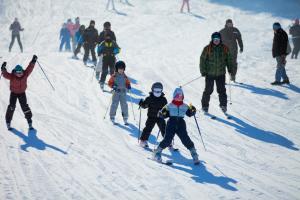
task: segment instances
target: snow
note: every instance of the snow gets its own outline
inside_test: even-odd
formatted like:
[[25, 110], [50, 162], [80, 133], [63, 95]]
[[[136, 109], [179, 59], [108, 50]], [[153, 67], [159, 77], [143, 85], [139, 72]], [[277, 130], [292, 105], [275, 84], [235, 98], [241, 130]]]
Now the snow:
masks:
[[[27, 94], [29, 105], [33, 112], [33, 124], [37, 131], [28, 132], [26, 121], [18, 104], [11, 125], [16, 129], [12, 132], [7, 131], [5, 124], [5, 116], [9, 95], [8, 81], [1, 78], [0, 85], [0, 111], [1, 116], [0, 137], [0, 199], [183, 199], [278, 199], [283, 200], [300, 199], [300, 158], [299, 154], [300, 106], [299, 96], [300, 90], [300, 77], [299, 60], [288, 59], [287, 70], [291, 82], [291, 86], [271, 86], [269, 82], [273, 82], [276, 62], [271, 56], [272, 34], [272, 22], [279, 21], [287, 31], [293, 17], [297, 15], [300, 8], [299, 1], [284, 1], [279, 0], [269, 3], [254, 0], [252, 6], [243, 1], [190, 1], [193, 14], [179, 13], [181, 1], [163, 0], [142, 1], [130, 0], [131, 6], [115, 1], [117, 12], [105, 11], [106, 0], [77, 1], [41, 0], [23, 1], [0, 0], [1, 63], [7, 60], [9, 71], [17, 64], [27, 65], [33, 54], [37, 54], [41, 65], [56, 89], [53, 91], [37, 64], [29, 79]], [[137, 144], [139, 111], [137, 104], [140, 98], [145, 98], [149, 91], [153, 82], [160, 81], [164, 84], [166, 95], [169, 101], [175, 88], [199, 76], [199, 58], [203, 48], [209, 42], [211, 33], [222, 28], [227, 18], [231, 18], [242, 33], [245, 47], [244, 53], [239, 55], [238, 81], [245, 83], [228, 85], [227, 92], [231, 91], [232, 105], [228, 105], [229, 112], [233, 117], [232, 121], [225, 118], [218, 107], [218, 97], [216, 93], [212, 94], [210, 111], [218, 117], [214, 121], [198, 113], [197, 118], [207, 150], [204, 151], [196, 125], [193, 118], [186, 118], [188, 131], [197, 148], [201, 161], [201, 166], [194, 166], [188, 152], [176, 136], [175, 144], [180, 150], [179, 154], [164, 150], [163, 159], [173, 159], [173, 166], [160, 165], [150, 160], [151, 152], [142, 150]], [[96, 20], [96, 28], [101, 31], [103, 22], [109, 20], [122, 50], [118, 57], [127, 63], [126, 73], [132, 80], [135, 121], [129, 104], [131, 126], [113, 126], [104, 115], [110, 100], [111, 94], [101, 92], [98, 83], [92, 78], [93, 70], [84, 66], [81, 61], [71, 59], [71, 53], [58, 53], [58, 34], [62, 23], [68, 18], [74, 19], [77, 15], [81, 18], [81, 22], [87, 25], [91, 19]], [[7, 52], [10, 36], [8, 28], [14, 17], [18, 17], [25, 30], [22, 34], [24, 53], [19, 55], [18, 43], [15, 44], [11, 53]], [[204, 79], [200, 78], [183, 88], [186, 102], [194, 104], [198, 109], [201, 105], [201, 97], [204, 87]], [[156, 144], [157, 127], [150, 138], [150, 148]], [[142, 129], [146, 119], [146, 110], [142, 110]], [[116, 120], [122, 122], [120, 110]]]

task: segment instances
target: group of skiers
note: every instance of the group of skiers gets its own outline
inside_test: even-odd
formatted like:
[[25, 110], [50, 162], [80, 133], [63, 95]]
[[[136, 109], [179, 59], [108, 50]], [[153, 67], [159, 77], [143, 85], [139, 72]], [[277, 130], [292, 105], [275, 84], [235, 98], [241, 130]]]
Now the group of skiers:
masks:
[[73, 53], [75, 50], [75, 48], [80, 38], [76, 37], [77, 32], [83, 27], [80, 27], [80, 18], [78, 17], [75, 18], [75, 23], [72, 22], [72, 19], [68, 19], [66, 23], [63, 23], [62, 27], [60, 31], [60, 35], [59, 38], [61, 42], [60, 41], [59, 51], [62, 51], [64, 46], [66, 51], [70, 51], [71, 53], [71, 45], [72, 47]]
[[[115, 120], [116, 112], [120, 103], [124, 125], [128, 125], [128, 113], [127, 92], [131, 90], [131, 84], [129, 78], [125, 75], [126, 64], [122, 61], [116, 61], [116, 55], [121, 51], [116, 42], [116, 37], [111, 28], [110, 22], [103, 23], [103, 30], [98, 36], [98, 32], [95, 26], [95, 21], [91, 20], [89, 26], [85, 29], [84, 25], [81, 26], [77, 17], [73, 25], [70, 19], [63, 29], [72, 29], [74, 32], [69, 31], [69, 39], [75, 42], [73, 48], [75, 58], [83, 45], [85, 51], [83, 59], [84, 64], [86, 64], [91, 51], [92, 58], [96, 73], [96, 77], [103, 89], [108, 71], [111, 75], [107, 85], [112, 89], [112, 97], [110, 107], [110, 119], [114, 125], [118, 123]], [[153, 156], [156, 161], [162, 162], [161, 156], [163, 149], [168, 147], [172, 150], [172, 141], [176, 133], [183, 144], [190, 152], [195, 164], [199, 164], [199, 158], [193, 142], [188, 135], [184, 119], [185, 115], [191, 117], [195, 116], [197, 109], [192, 105], [188, 105], [184, 103], [184, 94], [182, 88], [176, 88], [174, 92], [172, 101], [168, 103], [163, 90], [163, 83], [157, 82], [152, 85], [148, 98], [139, 100], [139, 109], [148, 109], [146, 124], [139, 139], [141, 147], [148, 148], [147, 141], [156, 123], [162, 135], [163, 139], [153, 152]], [[230, 76], [230, 80], [235, 82], [238, 68], [237, 61], [238, 47], [239, 45], [239, 52], [243, 53], [243, 43], [241, 33], [237, 28], [233, 26], [233, 21], [229, 18], [225, 24], [225, 28], [212, 34], [210, 43], [205, 47], [201, 53], [199, 66], [201, 75], [205, 78], [205, 88], [201, 99], [202, 109], [203, 113], [208, 113], [210, 97], [214, 88], [215, 82], [219, 96], [219, 105], [222, 111], [226, 114], [227, 110], [227, 97], [225, 85], [226, 81], [226, 68]], [[27, 68], [23, 70], [22, 66], [18, 65], [13, 69], [12, 73], [7, 72], [6, 67], [6, 61], [2, 65], [1, 70], [4, 77], [10, 80], [10, 89], [11, 91], [10, 100], [5, 117], [8, 130], [11, 129], [11, 122], [16, 105], [18, 99], [22, 109], [28, 122], [29, 128], [32, 129], [32, 113], [27, 103], [26, 94], [27, 80], [37, 61], [37, 56], [34, 55]], [[288, 46], [289, 46], [287, 33], [283, 30], [277, 21], [273, 25], [274, 35], [272, 53], [277, 62], [277, 68], [275, 78], [275, 82], [271, 83], [272, 85], [289, 84], [289, 80], [285, 72], [286, 57], [289, 53]], [[295, 20], [295, 25], [291, 27], [290, 32], [293, 36], [293, 41], [298, 42], [299, 20]], [[295, 43], [292, 58], [297, 58], [299, 49]], [[97, 45], [98, 64], [95, 51]], [[169, 118], [166, 124], [165, 118]], [[19, 25], [19, 31], [22, 30]]]

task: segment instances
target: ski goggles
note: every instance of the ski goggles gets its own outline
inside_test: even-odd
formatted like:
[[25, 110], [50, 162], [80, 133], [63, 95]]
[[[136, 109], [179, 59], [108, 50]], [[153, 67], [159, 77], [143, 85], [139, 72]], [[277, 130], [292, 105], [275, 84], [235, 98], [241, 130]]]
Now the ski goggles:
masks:
[[153, 89], [153, 93], [162, 93], [162, 89]]

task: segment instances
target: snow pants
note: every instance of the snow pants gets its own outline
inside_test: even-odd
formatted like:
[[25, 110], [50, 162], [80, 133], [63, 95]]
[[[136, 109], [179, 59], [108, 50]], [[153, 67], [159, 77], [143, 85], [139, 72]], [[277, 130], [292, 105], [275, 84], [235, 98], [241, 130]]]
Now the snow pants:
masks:
[[146, 125], [144, 129], [143, 130], [142, 134], [140, 138], [140, 140], [148, 140], [152, 130], [153, 130], [153, 129], [156, 123], [158, 126], [160, 131], [161, 131], [163, 138], [165, 135], [166, 123], [164, 119], [156, 117], [148, 117], [146, 121]]
[[299, 38], [293, 38], [292, 42], [293, 40], [293, 45], [294, 47], [292, 53], [292, 58], [293, 58], [297, 59], [300, 49], [300, 36], [297, 37]]
[[109, 71], [111, 76], [114, 73], [115, 69], [115, 60], [116, 60], [114, 56], [103, 56], [102, 67], [102, 71], [100, 81], [100, 83], [104, 83], [106, 79], [106, 77], [108, 74], [108, 69]]
[[21, 51], [22, 53], [23, 51], [23, 47], [20, 39], [20, 35], [19, 34], [17, 35], [13, 35], [12, 33], [12, 37], [11, 42], [9, 46], [9, 51], [11, 51], [11, 49], [13, 46], [15, 39], [16, 37]]
[[[112, 96], [112, 101], [110, 109], [110, 117], [111, 119], [115, 119], [116, 113], [119, 103], [120, 103], [122, 114], [123, 119], [126, 120], [128, 119], [128, 107], [126, 95], [126, 91], [115, 91]], [[126, 90], [125, 88], [124, 90]]]
[[65, 46], [65, 50], [70, 51], [71, 51], [70, 40], [70, 38], [64, 38], [64, 36], [61, 40], [61, 41], [60, 45], [59, 50], [62, 51], [64, 44]]
[[288, 78], [288, 76], [287, 76], [285, 68], [286, 62], [285, 58], [281, 57], [282, 56], [277, 56], [276, 59], [277, 62], [277, 66], [275, 76], [275, 80], [279, 82], [282, 80], [280, 79], [287, 80]]

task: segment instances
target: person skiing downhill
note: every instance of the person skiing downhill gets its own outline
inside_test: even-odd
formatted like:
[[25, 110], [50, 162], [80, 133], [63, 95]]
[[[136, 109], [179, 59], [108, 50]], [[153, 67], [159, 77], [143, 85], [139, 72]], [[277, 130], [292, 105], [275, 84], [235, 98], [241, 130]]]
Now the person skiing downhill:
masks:
[[83, 44], [85, 52], [84, 54], [83, 61], [85, 65], [87, 65], [87, 61], [89, 56], [90, 51], [92, 55], [92, 58], [94, 66], [98, 65], [97, 64], [97, 60], [95, 50], [96, 44], [97, 46], [98, 36], [98, 31], [95, 27], [95, 21], [91, 19], [89, 27], [85, 29], [85, 30], [82, 37], [83, 37]]
[[9, 51], [10, 53], [13, 46], [15, 39], [16, 37], [21, 51], [22, 52], [23, 52], [23, 48], [22, 43], [20, 37], [20, 31], [24, 31], [24, 28], [21, 28], [21, 26], [18, 20], [18, 18], [15, 18], [14, 22], [11, 24], [9, 29], [12, 31], [12, 37], [11, 42], [9, 46]]
[[184, 146], [189, 150], [195, 165], [200, 163], [197, 152], [195, 148], [194, 144], [188, 135], [186, 128], [186, 124], [184, 118], [185, 114], [190, 117], [196, 115], [196, 108], [191, 105], [189, 106], [183, 102], [184, 98], [184, 94], [182, 88], [176, 88], [173, 94], [173, 101], [165, 106], [159, 113], [159, 116], [163, 118], [169, 118], [167, 122], [165, 136], [158, 146], [153, 152], [153, 159], [158, 162], [162, 162], [161, 154], [163, 150], [171, 144], [175, 134], [179, 137]]
[[297, 59], [298, 57], [298, 56], [300, 49], [300, 26], [298, 17], [295, 21], [294, 25], [289, 29], [290, 36], [291, 34], [292, 36], [293, 46], [294, 46], [291, 57], [293, 60], [293, 58]]
[[146, 125], [142, 132], [142, 134], [140, 138], [140, 146], [144, 147], [148, 147], [148, 143], [147, 142], [150, 135], [156, 123], [158, 125], [159, 129], [162, 134], [163, 138], [165, 135], [165, 130], [166, 124], [164, 119], [159, 117], [158, 116], [158, 112], [168, 103], [164, 93], [163, 92], [163, 87], [162, 83], [158, 82], [157, 82], [152, 85], [151, 90], [148, 97], [147, 96], [145, 100], [141, 99], [139, 103], [140, 108], [144, 109], [148, 108], [148, 112], [147, 115], [148, 117], [145, 124]]
[[32, 59], [28, 66], [24, 71], [22, 67], [23, 66], [18, 65], [13, 69], [12, 73], [7, 72], [6, 66], [7, 62], [3, 62], [1, 69], [4, 78], [10, 80], [10, 91], [11, 89], [9, 104], [7, 108], [6, 115], [5, 114], [6, 123], [8, 130], [11, 130], [11, 122], [16, 107], [16, 103], [18, 99], [23, 112], [28, 123], [29, 129], [33, 129], [32, 122], [32, 113], [30, 108], [27, 103], [26, 91], [27, 87], [27, 80], [29, 76], [33, 70], [36, 62], [37, 60], [37, 56], [33, 55]]

